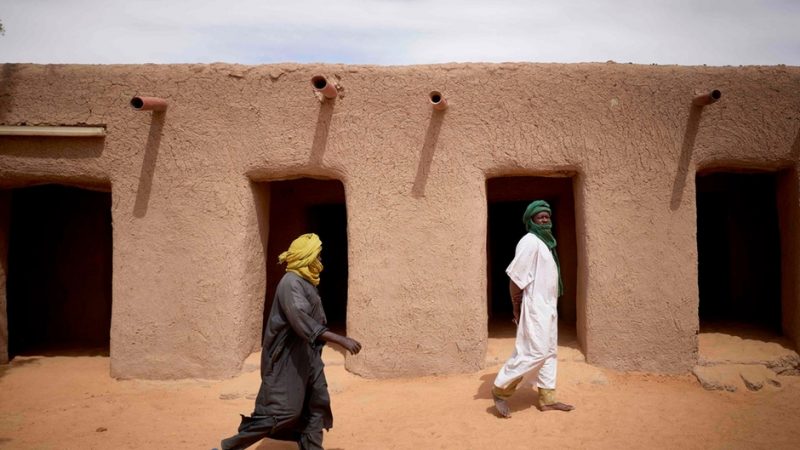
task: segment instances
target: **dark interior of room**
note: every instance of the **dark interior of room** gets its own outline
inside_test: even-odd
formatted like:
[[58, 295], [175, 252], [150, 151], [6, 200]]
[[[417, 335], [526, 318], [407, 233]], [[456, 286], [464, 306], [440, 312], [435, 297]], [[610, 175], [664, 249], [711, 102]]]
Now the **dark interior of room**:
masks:
[[530, 202], [539, 199], [547, 200], [553, 210], [552, 218], [565, 291], [558, 303], [560, 323], [574, 328], [577, 316], [576, 307], [577, 257], [575, 226], [575, 211], [572, 178], [564, 177], [500, 177], [487, 180], [487, 210], [488, 214], [487, 235], [487, 270], [488, 274], [487, 293], [490, 336], [514, 331], [512, 320], [513, 316], [508, 287], [508, 278], [504, 271], [514, 257], [516, 245], [526, 232], [522, 219], [523, 213]]
[[53, 184], [11, 190], [8, 261], [7, 299], [9, 338], [9, 356], [37, 354], [107, 354], [110, 342], [112, 254], [111, 193], [101, 192]]
[[292, 241], [301, 234], [315, 232], [322, 241], [322, 259], [324, 267], [318, 287], [328, 321], [329, 328], [336, 332], [344, 333], [346, 328], [348, 273], [347, 220], [344, 187], [340, 181], [302, 178], [290, 180], [270, 182], [269, 234], [267, 249], [267, 287], [264, 318], [268, 317], [277, 284], [285, 272], [285, 266], [278, 264], [278, 255], [288, 249]]
[[776, 194], [776, 175], [771, 173], [730, 173], [719, 172], [697, 176], [697, 228], [699, 301], [699, 314], [701, 330], [721, 326], [758, 327], [780, 335], [781, 329], [781, 253]]

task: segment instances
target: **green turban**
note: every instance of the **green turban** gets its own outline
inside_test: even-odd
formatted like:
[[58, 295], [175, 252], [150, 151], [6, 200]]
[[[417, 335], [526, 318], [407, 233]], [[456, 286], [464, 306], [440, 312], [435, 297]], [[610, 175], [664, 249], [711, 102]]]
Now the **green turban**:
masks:
[[563, 293], [563, 284], [561, 276], [559, 259], [556, 250], [557, 243], [555, 238], [552, 233], [552, 222], [545, 224], [536, 224], [533, 219], [539, 212], [546, 212], [552, 215], [552, 211], [549, 204], [543, 200], [536, 200], [529, 204], [523, 216], [523, 221], [528, 232], [535, 235], [547, 245], [551, 252], [556, 264], [558, 272], [558, 296], [560, 297]]

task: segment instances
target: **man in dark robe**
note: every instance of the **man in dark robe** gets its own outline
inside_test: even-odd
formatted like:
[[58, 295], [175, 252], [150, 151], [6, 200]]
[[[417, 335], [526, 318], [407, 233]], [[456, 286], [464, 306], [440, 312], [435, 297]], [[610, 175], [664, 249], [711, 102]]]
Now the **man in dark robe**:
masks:
[[300, 450], [313, 450], [322, 449], [323, 428], [327, 430], [332, 427], [333, 421], [321, 353], [325, 342], [335, 342], [352, 354], [358, 354], [361, 344], [351, 338], [333, 333], [327, 329], [325, 313], [316, 287], [323, 267], [320, 259], [321, 243], [317, 235], [310, 233], [298, 237], [279, 258], [279, 262], [287, 264], [287, 272], [279, 282], [265, 329], [261, 359], [261, 384], [255, 403], [255, 409], [251, 417], [243, 416], [237, 434], [220, 442], [223, 450], [244, 449], [265, 438], [298, 442]]

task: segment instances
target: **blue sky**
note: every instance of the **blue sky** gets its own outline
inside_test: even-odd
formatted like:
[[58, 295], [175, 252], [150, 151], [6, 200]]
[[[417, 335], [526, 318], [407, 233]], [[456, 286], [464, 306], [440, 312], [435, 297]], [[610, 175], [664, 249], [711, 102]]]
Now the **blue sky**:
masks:
[[457, 62], [603, 62], [609, 60], [647, 64], [717, 65], [800, 64], [800, 0], [661, 0], [562, 0], [558, 1], [384, 0], [275, 1], [269, 0], [215, 1], [153, 0], [0, 0], [0, 18], [7, 32], [0, 39], [0, 63], [199, 63], [220, 62], [251, 64], [298, 62], [399, 65]]

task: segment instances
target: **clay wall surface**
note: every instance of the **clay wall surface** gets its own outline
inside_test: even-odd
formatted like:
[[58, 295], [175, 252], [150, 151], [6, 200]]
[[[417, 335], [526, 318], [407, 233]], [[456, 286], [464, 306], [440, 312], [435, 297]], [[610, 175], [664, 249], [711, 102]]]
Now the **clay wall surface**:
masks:
[[[588, 362], [624, 370], [684, 372], [696, 362], [698, 319], [695, 172], [712, 166], [797, 171], [800, 122], [800, 67], [692, 67], [607, 64], [460, 64], [400, 67], [325, 65], [150, 65], [74, 66], [5, 64], [0, 75], [0, 125], [105, 125], [106, 138], [0, 137], [0, 189], [52, 181], [75, 186], [112, 185], [113, 257], [111, 348], [112, 375], [124, 378], [226, 377], [235, 374], [260, 340], [266, 274], [264, 258], [269, 193], [253, 184], [300, 177], [341, 180], [346, 196], [349, 272], [347, 330], [365, 349], [346, 360], [347, 369], [370, 378], [475, 371], [483, 365], [487, 336], [486, 179], [501, 176], [573, 176], [577, 243], [577, 326]], [[798, 205], [797, 176], [782, 184], [782, 226], [797, 229]], [[323, 73], [343, 88], [337, 100], [320, 103], [311, 90], [310, 78]], [[134, 94], [164, 97], [170, 105], [165, 113], [136, 112], [127, 105]], [[722, 101], [701, 109], [689, 106], [694, 94], [712, 89], [722, 90]], [[794, 317], [783, 316], [784, 326], [798, 340], [798, 302], [783, 296]], [[797, 282], [798, 239], [792, 238], [784, 264]], [[427, 94], [439, 89], [451, 106], [444, 112], [432, 112]]]

